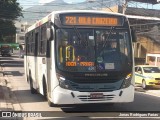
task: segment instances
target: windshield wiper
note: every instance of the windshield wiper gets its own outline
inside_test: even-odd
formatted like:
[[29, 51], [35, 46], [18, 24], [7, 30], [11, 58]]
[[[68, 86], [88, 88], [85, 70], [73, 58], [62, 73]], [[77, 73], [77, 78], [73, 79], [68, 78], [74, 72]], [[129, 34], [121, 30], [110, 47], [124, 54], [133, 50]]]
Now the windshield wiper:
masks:
[[[100, 53], [103, 52], [104, 49], [107, 45], [108, 40], [113, 31], [113, 28], [115, 27], [111, 27], [111, 28], [108, 35], [106, 39], [104, 39], [104, 43], [100, 51]], [[104, 57], [104, 56], [103, 55], [103, 57]]]
[[60, 28], [60, 30], [64, 36], [66, 36], [62, 28]]
[[111, 27], [111, 28], [107, 37], [104, 41], [104, 43], [102, 47], [102, 50], [99, 51], [102, 52], [105, 47], [106, 47], [107, 43], [108, 40], [113, 31], [114, 27]]
[[76, 26], [72, 26], [74, 27], [74, 30], [77, 36], [79, 41], [81, 41], [81, 35]]

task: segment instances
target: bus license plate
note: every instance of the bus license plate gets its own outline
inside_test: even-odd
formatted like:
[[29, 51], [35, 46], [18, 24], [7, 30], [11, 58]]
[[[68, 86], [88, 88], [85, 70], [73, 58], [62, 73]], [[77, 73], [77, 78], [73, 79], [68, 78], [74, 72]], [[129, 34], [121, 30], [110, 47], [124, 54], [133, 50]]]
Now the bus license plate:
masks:
[[99, 98], [103, 98], [103, 93], [91, 93], [90, 96], [90, 98], [94, 98], [92, 99]]

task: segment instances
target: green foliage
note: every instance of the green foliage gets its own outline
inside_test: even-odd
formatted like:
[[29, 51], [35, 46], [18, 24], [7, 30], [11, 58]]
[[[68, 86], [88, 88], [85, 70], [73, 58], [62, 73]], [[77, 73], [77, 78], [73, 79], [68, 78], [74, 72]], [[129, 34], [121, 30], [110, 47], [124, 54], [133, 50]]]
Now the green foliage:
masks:
[[14, 21], [19, 17], [22, 16], [22, 8], [20, 7], [18, 2], [16, 1], [18, 0], [0, 0], [0, 42], [5, 41], [3, 40], [7, 38], [5, 37], [12, 36], [16, 33], [16, 29], [14, 25]]

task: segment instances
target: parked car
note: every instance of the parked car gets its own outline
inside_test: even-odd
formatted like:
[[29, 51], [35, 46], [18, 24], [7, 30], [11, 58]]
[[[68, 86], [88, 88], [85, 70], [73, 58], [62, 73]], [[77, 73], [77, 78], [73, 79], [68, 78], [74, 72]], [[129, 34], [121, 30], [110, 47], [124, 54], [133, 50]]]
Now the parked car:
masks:
[[155, 66], [147, 65], [138, 65], [136, 66], [135, 67], [135, 83], [137, 84], [141, 84], [143, 89], [147, 89], [149, 87], [159, 87], [160, 89], [160, 68]]
[[12, 49], [10, 45], [1, 45], [0, 50], [2, 56], [11, 56], [13, 54]]

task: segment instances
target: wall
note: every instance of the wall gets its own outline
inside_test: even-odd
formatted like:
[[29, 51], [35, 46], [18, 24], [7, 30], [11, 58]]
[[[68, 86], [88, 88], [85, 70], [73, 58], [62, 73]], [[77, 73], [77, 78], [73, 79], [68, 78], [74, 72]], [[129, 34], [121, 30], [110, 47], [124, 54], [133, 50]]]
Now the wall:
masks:
[[145, 63], [146, 53], [154, 53], [160, 51], [160, 44], [156, 42], [145, 36], [138, 36], [138, 39], [136, 43], [134, 43], [134, 55], [136, 64], [143, 64]]

